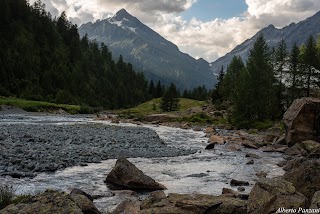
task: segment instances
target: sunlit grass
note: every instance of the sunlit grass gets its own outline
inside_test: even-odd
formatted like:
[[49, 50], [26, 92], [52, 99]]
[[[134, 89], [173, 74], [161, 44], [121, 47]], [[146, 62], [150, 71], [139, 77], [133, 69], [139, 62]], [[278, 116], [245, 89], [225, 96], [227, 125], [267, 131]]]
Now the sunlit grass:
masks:
[[20, 108], [26, 111], [32, 112], [36, 112], [51, 111], [61, 109], [71, 114], [75, 114], [80, 112], [80, 106], [74, 105], [58, 104], [40, 101], [35, 101], [27, 100], [11, 97], [1, 97], [0, 95], [0, 105], [4, 105], [13, 106]]
[[[130, 112], [134, 114], [145, 115], [157, 113], [161, 113], [162, 112], [160, 108], [161, 98], [156, 98], [141, 104], [140, 105], [129, 109], [121, 111], [124, 112]], [[185, 111], [190, 108], [195, 107], [202, 107], [205, 103], [204, 101], [200, 101], [196, 100], [181, 98], [180, 101], [180, 107], [179, 111]]]

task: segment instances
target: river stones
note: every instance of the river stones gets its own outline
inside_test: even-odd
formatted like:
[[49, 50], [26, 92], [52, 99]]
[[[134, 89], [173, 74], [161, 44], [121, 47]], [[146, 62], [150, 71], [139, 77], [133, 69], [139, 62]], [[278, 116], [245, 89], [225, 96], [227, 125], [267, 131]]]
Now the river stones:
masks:
[[117, 161], [114, 168], [112, 170], [108, 175], [105, 181], [106, 184], [112, 189], [119, 189], [142, 190], [146, 190], [150, 191], [159, 190], [163, 190], [167, 188], [164, 185], [160, 184], [150, 177], [146, 175], [133, 164], [123, 157], [119, 157]]
[[84, 166], [89, 163], [99, 163], [103, 160], [116, 158], [120, 155], [128, 157], [144, 157], [148, 158], [161, 157], [171, 157], [191, 154], [197, 152], [191, 150], [169, 146], [158, 136], [156, 132], [150, 129], [141, 127], [122, 127], [93, 124], [60, 125], [48, 124], [44, 123], [35, 124], [0, 124], [1, 135], [0, 144], [0, 176], [9, 176], [17, 178], [26, 177], [33, 177], [42, 172], [53, 172], [72, 166]]

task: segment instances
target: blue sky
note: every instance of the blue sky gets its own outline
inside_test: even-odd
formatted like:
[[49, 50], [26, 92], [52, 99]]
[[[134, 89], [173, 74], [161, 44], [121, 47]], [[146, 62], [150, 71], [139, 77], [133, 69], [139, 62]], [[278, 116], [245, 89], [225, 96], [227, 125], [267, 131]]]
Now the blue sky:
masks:
[[197, 2], [192, 5], [189, 9], [181, 13], [182, 17], [188, 20], [195, 18], [202, 21], [209, 21], [218, 18], [227, 19], [233, 17], [241, 16], [246, 10], [247, 12], [248, 6], [244, 0], [198, 0]]

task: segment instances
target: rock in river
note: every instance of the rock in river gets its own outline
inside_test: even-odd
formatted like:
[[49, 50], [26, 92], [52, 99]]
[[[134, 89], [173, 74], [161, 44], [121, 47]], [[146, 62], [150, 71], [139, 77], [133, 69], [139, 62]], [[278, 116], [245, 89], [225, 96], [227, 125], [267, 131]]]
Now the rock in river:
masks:
[[160, 184], [150, 177], [146, 175], [133, 164], [123, 157], [120, 157], [117, 161], [115, 166], [112, 170], [108, 175], [105, 181], [110, 188], [119, 189], [143, 190], [147, 190], [151, 191], [156, 190], [163, 190], [167, 188], [164, 185]]

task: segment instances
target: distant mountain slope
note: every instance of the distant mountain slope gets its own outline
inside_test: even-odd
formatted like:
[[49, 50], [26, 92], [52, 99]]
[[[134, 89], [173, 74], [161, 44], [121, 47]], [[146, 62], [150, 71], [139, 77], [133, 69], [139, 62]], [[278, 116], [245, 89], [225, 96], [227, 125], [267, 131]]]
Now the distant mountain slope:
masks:
[[296, 24], [292, 23], [288, 26], [281, 29], [278, 29], [271, 25], [259, 31], [255, 36], [239, 45], [231, 51], [231, 52], [211, 63], [211, 68], [214, 73], [218, 73], [221, 69], [221, 66], [224, 66], [225, 69], [229, 63], [234, 56], [241, 56], [244, 61], [248, 58], [249, 50], [253, 47], [253, 43], [260, 34], [263, 34], [267, 42], [270, 47], [276, 46], [281, 39], [285, 40], [289, 49], [292, 47], [295, 42], [299, 46], [306, 42], [308, 37], [312, 35], [316, 38], [320, 32], [320, 11], [313, 16], [307, 19]]
[[179, 89], [189, 88], [193, 88], [200, 85], [204, 85], [210, 89], [214, 86], [215, 78], [210, 69], [209, 63], [202, 59], [197, 60], [186, 54], [180, 52], [177, 46], [171, 42], [165, 39], [157, 33], [142, 23], [136, 18], [129, 14], [126, 10], [122, 9], [116, 13], [113, 17], [103, 20], [99, 20], [94, 23], [89, 23], [82, 25], [79, 29], [80, 36], [87, 34], [89, 39], [106, 44], [112, 52], [115, 59], [122, 55], [125, 61], [132, 63], [136, 70], [142, 70], [147, 78], [156, 81], [160, 79], [162, 83], [169, 84], [173, 81]]

